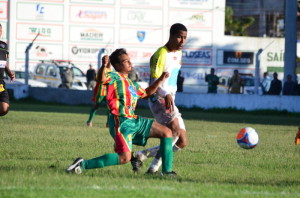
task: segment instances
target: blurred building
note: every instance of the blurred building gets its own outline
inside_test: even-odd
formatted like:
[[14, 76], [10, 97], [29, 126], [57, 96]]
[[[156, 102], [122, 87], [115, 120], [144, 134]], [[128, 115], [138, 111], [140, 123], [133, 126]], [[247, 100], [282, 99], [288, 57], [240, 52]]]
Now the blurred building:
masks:
[[226, 6], [232, 7], [234, 12], [234, 18], [241, 18], [250, 16], [254, 17], [255, 21], [247, 30], [246, 32], [248, 36], [261, 37], [284, 37], [284, 22], [285, 4], [285, 0], [251, 0], [253, 1], [245, 0], [226, 0]]

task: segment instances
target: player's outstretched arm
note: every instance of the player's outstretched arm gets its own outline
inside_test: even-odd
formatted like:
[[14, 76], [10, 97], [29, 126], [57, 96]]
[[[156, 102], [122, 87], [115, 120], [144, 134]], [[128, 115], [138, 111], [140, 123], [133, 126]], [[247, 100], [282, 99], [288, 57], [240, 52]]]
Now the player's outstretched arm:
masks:
[[145, 97], [142, 98], [147, 98], [154, 94], [157, 90], [159, 86], [165, 79], [169, 77], [169, 73], [167, 72], [163, 72], [161, 76], [152, 84], [147, 88], [145, 90], [147, 94]]
[[102, 67], [99, 69], [98, 74], [98, 78], [99, 82], [104, 83], [107, 79], [105, 70], [110, 67], [109, 57], [110, 56], [107, 55], [103, 56], [102, 61]]

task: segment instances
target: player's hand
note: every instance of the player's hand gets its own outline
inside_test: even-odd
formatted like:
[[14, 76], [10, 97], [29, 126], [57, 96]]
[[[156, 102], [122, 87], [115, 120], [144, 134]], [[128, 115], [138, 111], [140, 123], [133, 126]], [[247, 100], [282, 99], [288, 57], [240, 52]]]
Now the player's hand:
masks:
[[9, 76], [10, 78], [10, 80], [12, 83], [15, 79], [15, 73], [14, 72], [10, 72]]
[[109, 57], [110, 56], [106, 55], [102, 57], [102, 65], [105, 67], [109, 67], [110, 66], [110, 62]]
[[163, 72], [161, 76], [160, 76], [158, 80], [160, 81], [164, 81], [165, 79], [169, 77], [169, 73], [167, 72]]
[[174, 110], [174, 103], [173, 98], [171, 94], [167, 94], [169, 95], [166, 95], [165, 99], [165, 103], [166, 109], [170, 111], [171, 112], [175, 111]]

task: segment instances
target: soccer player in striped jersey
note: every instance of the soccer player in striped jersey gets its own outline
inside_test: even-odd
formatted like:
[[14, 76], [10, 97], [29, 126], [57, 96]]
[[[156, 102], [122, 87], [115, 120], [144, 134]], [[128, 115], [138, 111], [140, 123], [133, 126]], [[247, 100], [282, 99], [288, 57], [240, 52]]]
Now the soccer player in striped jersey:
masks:
[[[150, 60], [150, 84], [155, 83], [163, 72], [167, 72], [170, 73], [170, 77], [160, 85], [155, 94], [150, 97], [149, 102], [149, 106], [156, 121], [172, 130], [174, 139], [173, 140], [173, 151], [178, 151], [187, 145], [186, 131], [184, 122], [178, 109], [175, 104], [175, 96], [177, 89], [177, 79], [178, 73], [181, 67], [182, 52], [181, 50], [186, 42], [187, 36], [187, 28], [183, 24], [177, 23], [171, 26], [169, 38], [168, 42], [157, 50], [152, 56]], [[159, 152], [157, 152], [160, 146], [158, 146], [137, 152], [131, 163], [134, 171], [138, 171], [143, 161], [149, 157], [155, 157], [147, 171], [150, 174], [156, 173], [161, 165], [161, 158]]]
[[136, 107], [138, 99], [148, 97], [155, 93], [160, 84], [164, 82], [169, 76], [169, 72], [163, 72], [153, 84], [144, 90], [138, 83], [132, 81], [128, 78], [128, 74], [132, 71], [132, 65], [129, 57], [125, 49], [117, 49], [110, 55], [109, 59], [116, 72], [111, 72], [105, 75], [104, 70], [109, 63], [107, 55], [103, 57], [104, 63], [100, 70], [101, 70], [101, 82], [107, 86], [107, 104], [109, 111], [108, 120], [110, 133], [115, 142], [115, 153], [109, 153], [92, 159], [86, 160], [78, 157], [66, 170], [66, 172], [74, 172], [78, 174], [87, 169], [102, 168], [108, 166], [123, 164], [128, 163], [132, 157], [132, 144], [145, 146], [148, 138], [160, 138], [160, 147], [159, 149], [162, 156], [162, 175], [176, 175], [176, 173], [172, 171], [173, 160], [172, 143], [172, 132], [169, 128], [158, 123], [153, 120], [136, 115], [134, 111]]
[[[8, 75], [12, 82], [15, 78], [15, 74], [10, 69], [7, 61], [8, 57], [8, 46], [5, 42], [1, 41], [0, 42], [0, 116], [3, 116], [7, 114], [9, 110], [9, 96], [5, 86], [4, 77], [4, 72]], [[0, 38], [2, 35], [2, 26], [0, 23]]]
[[[94, 103], [92, 108], [91, 108], [89, 117], [86, 123], [88, 127], [92, 127], [92, 121], [95, 115], [97, 110], [99, 107], [101, 103], [106, 103], [106, 85], [103, 85], [100, 81], [100, 69], [99, 69], [97, 74], [96, 81], [96, 85], [94, 89], [94, 92], [92, 100], [93, 102]], [[109, 64], [106, 68], [105, 66], [104, 73], [106, 74], [112, 71], [110, 63]]]

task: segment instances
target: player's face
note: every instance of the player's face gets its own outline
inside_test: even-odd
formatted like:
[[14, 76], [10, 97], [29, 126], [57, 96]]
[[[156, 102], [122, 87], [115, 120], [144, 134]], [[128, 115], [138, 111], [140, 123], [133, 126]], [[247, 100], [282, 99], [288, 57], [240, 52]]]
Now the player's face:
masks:
[[175, 35], [174, 35], [171, 37], [172, 41], [172, 43], [174, 50], [181, 50], [185, 44], [186, 42], [187, 36], [187, 32], [185, 31], [179, 31], [179, 33]]
[[132, 70], [133, 68], [131, 63], [130, 58], [127, 54], [123, 54], [119, 56], [119, 62], [121, 63], [117, 64], [119, 69], [118, 68], [119, 72], [124, 73], [125, 73], [129, 74]]

